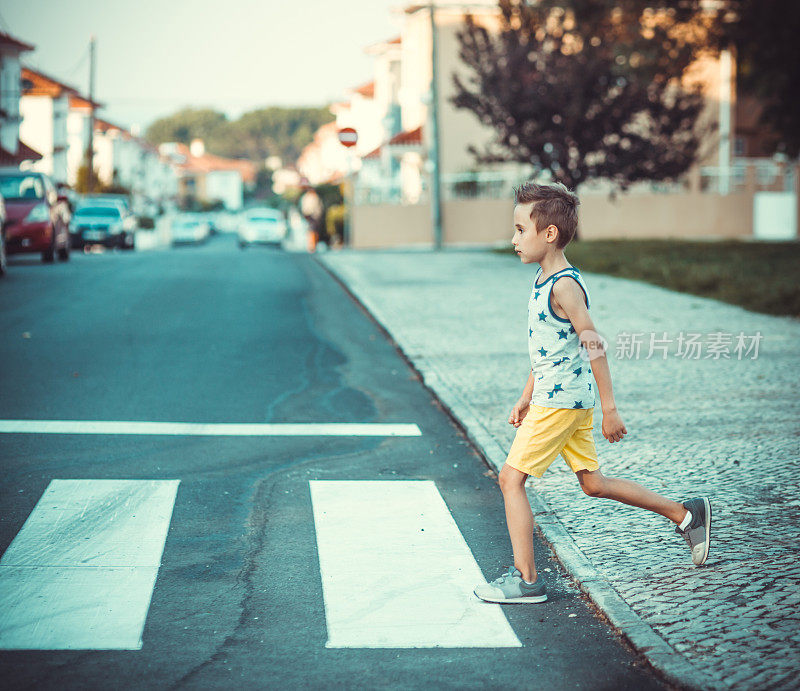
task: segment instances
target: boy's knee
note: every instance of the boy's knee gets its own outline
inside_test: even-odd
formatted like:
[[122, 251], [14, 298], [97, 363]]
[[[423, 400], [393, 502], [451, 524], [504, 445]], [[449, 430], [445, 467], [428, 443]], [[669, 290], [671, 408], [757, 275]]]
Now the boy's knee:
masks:
[[498, 476], [498, 480], [501, 490], [517, 487], [524, 486], [526, 480], [528, 475], [506, 464], [502, 467]]
[[592, 486], [584, 484], [582, 488], [585, 494], [589, 496], [596, 497], [604, 497], [604, 490], [602, 486]]
[[590, 476], [581, 481], [581, 488], [586, 495], [594, 497], [605, 497], [605, 477], [594, 477]]

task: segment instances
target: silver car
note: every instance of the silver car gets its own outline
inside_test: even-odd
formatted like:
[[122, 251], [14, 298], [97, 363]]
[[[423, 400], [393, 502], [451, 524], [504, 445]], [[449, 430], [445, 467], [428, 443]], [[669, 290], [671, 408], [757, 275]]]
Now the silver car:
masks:
[[279, 210], [267, 207], [249, 208], [241, 214], [238, 230], [238, 242], [241, 249], [253, 244], [267, 244], [277, 246], [281, 246], [287, 235], [287, 225], [283, 215]]

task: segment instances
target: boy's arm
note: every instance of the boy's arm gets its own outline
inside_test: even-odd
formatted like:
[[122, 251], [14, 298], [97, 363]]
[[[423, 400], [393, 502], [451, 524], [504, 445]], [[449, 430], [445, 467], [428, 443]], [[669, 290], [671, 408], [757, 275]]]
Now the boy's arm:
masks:
[[529, 403], [532, 399], [534, 387], [534, 376], [532, 368], [528, 378], [523, 390], [522, 398], [527, 400]]
[[521, 423], [521, 419], [527, 415], [527, 409], [529, 408], [532, 398], [534, 386], [534, 377], [532, 369], [531, 371], [520, 398], [514, 406], [509, 416], [508, 422], [518, 428]]
[[622, 440], [627, 431], [616, 408], [609, 366], [602, 343], [586, 306], [583, 291], [575, 280], [557, 280], [552, 289], [552, 295], [570, 320], [589, 356], [600, 399], [603, 416], [602, 433], [611, 442]]

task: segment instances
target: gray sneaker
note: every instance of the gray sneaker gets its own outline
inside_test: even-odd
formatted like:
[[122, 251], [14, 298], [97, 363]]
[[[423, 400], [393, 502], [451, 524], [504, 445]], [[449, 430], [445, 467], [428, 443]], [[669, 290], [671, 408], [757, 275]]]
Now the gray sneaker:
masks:
[[692, 521], [684, 531], [676, 526], [675, 531], [685, 539], [691, 551], [693, 563], [698, 566], [704, 564], [709, 553], [710, 541], [711, 509], [709, 499], [705, 497], [698, 497], [683, 502], [683, 506], [692, 513]]
[[532, 584], [525, 583], [520, 572], [516, 567], [512, 566], [497, 579], [489, 583], [477, 585], [474, 589], [474, 594], [484, 601], [496, 603], [541, 603], [547, 600], [546, 588], [542, 578], [537, 573], [537, 580]]

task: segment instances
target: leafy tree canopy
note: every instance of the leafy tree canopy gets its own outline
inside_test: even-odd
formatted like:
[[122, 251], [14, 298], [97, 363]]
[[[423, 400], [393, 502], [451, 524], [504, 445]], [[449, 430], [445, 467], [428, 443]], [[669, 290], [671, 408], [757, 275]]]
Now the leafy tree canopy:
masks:
[[491, 34], [468, 17], [460, 36], [460, 57], [469, 69], [464, 79], [454, 74], [456, 107], [468, 109], [497, 132], [496, 139], [483, 151], [471, 150], [479, 162], [519, 161], [532, 164], [537, 171], [550, 171], [554, 179], [574, 188], [591, 179], [604, 178], [622, 189], [639, 180], [671, 180], [683, 174], [697, 158], [703, 135], [697, 121], [705, 103], [699, 85], [691, 86], [683, 79], [687, 68], [716, 38], [714, 24], [702, 10], [703, 0], [541, 0], [533, 5], [520, 0], [500, 0], [501, 24], [499, 33]]
[[208, 152], [221, 156], [250, 159], [261, 166], [267, 156], [276, 155], [287, 161], [294, 161], [306, 145], [311, 142], [317, 128], [333, 119], [327, 108], [292, 108], [270, 107], [247, 112], [236, 120], [228, 120], [224, 114], [214, 110], [188, 108], [154, 122], [146, 132], [146, 139], [156, 145], [170, 140], [189, 144], [193, 138], [202, 138]]

